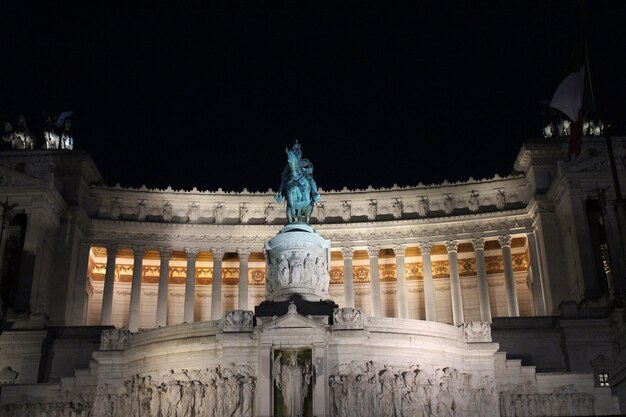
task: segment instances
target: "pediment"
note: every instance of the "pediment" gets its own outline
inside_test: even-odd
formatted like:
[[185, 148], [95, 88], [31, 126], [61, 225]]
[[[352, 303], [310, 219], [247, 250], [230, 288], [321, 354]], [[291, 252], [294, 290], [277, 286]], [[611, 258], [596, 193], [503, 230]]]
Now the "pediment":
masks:
[[41, 185], [41, 180], [24, 173], [8, 168], [4, 166], [0, 166], [0, 186], [18, 186], [37, 185]]
[[329, 326], [311, 316], [303, 316], [296, 312], [295, 305], [291, 304], [287, 314], [277, 317], [266, 322], [261, 325], [263, 329], [289, 329], [306, 328], [325, 329]]

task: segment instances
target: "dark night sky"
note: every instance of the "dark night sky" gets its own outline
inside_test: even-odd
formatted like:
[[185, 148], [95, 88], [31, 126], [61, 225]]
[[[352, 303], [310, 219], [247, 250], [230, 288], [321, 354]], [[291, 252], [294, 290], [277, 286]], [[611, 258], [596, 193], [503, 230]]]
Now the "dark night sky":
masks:
[[[76, 112], [73, 123], [77, 148], [88, 150], [108, 184], [159, 187], [238, 190], [264, 190], [277, 187], [286, 158], [284, 149], [299, 138], [305, 155], [314, 163], [317, 183], [324, 188], [408, 185], [508, 174], [522, 142], [541, 133], [541, 101], [550, 99], [560, 80], [573, 47], [580, 34], [576, 0], [534, 1], [333, 2], [325, 3], [299, 1], [232, 3], [150, 2], [141, 7], [120, 2], [33, 2], [9, 0], [0, 5], [0, 120], [15, 121], [22, 112], [41, 143], [42, 109], [57, 114], [68, 109]], [[626, 134], [626, 1], [589, 1], [590, 54], [594, 84], [601, 107], [609, 109], [616, 134]]]

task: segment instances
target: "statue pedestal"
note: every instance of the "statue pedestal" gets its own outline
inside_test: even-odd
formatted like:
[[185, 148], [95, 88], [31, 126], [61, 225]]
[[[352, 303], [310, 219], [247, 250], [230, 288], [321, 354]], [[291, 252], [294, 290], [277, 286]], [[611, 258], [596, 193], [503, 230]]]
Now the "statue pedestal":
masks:
[[255, 307], [255, 316], [260, 317], [268, 317], [281, 316], [287, 314], [289, 306], [292, 302], [296, 305], [298, 313], [304, 316], [324, 316], [332, 319], [333, 311], [339, 307], [334, 301], [330, 300], [309, 301], [304, 299], [297, 294], [293, 294], [290, 300], [286, 301], [265, 301]]
[[265, 243], [265, 250], [267, 262], [266, 289], [266, 300], [280, 302], [288, 301], [296, 294], [306, 301], [319, 301], [329, 299], [328, 288], [330, 280], [329, 270], [330, 260], [330, 241], [321, 237], [309, 225], [302, 223], [293, 223], [285, 226], [276, 236]]
[[299, 313], [306, 316], [325, 316], [331, 318], [334, 310], [337, 306], [329, 297], [328, 288], [330, 280], [329, 270], [330, 260], [330, 241], [321, 237], [309, 225], [302, 223], [292, 223], [287, 225], [274, 237], [265, 243], [265, 250], [267, 262], [266, 289], [266, 300], [255, 308], [255, 315], [259, 317], [269, 317], [287, 315], [289, 305], [293, 302], [296, 306]]

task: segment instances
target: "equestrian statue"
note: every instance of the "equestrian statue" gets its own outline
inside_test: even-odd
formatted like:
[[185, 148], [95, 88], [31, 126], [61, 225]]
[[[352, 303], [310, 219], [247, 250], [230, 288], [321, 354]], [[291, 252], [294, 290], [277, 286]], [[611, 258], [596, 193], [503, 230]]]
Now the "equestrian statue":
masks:
[[287, 164], [282, 172], [280, 189], [275, 196], [276, 202], [281, 203], [285, 198], [286, 202], [286, 212], [288, 223], [310, 223], [311, 216], [315, 202], [319, 200], [320, 197], [317, 191], [317, 186], [313, 177], [313, 164], [307, 159], [302, 158], [302, 151], [300, 145], [297, 140], [291, 149], [286, 149], [287, 157]]

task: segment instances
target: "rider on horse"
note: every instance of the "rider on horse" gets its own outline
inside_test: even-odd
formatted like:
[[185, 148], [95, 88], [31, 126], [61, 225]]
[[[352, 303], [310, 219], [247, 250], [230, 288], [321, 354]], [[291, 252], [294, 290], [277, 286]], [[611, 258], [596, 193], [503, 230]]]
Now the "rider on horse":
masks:
[[282, 173], [280, 187], [275, 197], [276, 201], [280, 203], [284, 197], [287, 202], [286, 214], [289, 223], [300, 222], [309, 223], [314, 204], [320, 197], [317, 191], [317, 186], [313, 177], [313, 164], [307, 159], [302, 159], [302, 153], [300, 145], [297, 140], [291, 149], [285, 149], [288, 157], [288, 162]]

